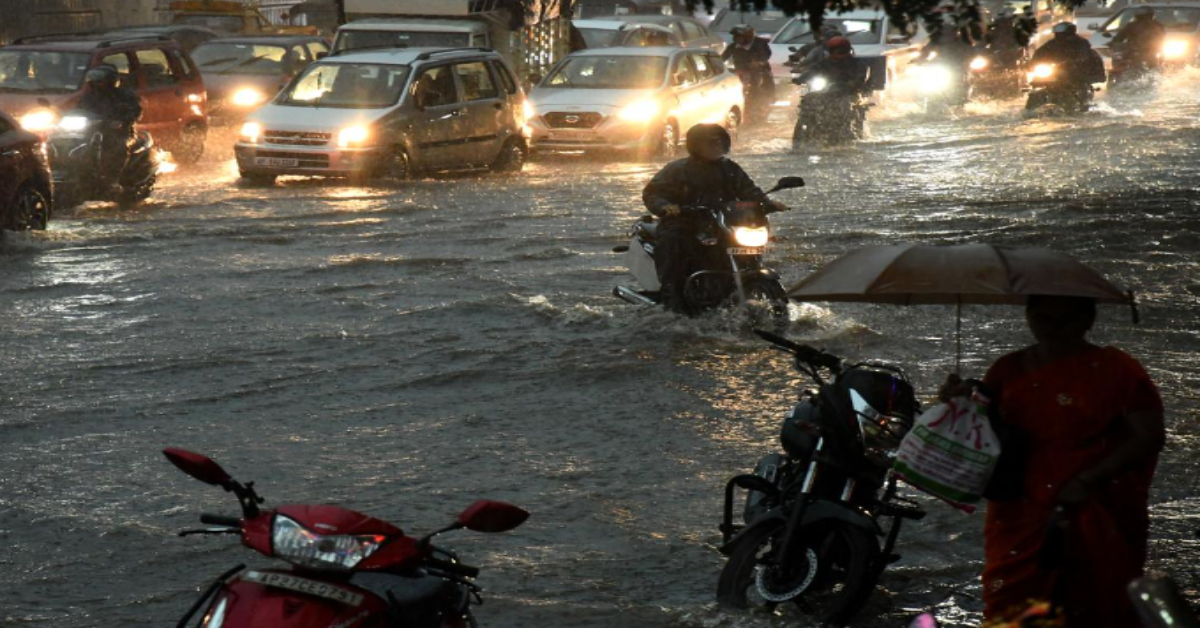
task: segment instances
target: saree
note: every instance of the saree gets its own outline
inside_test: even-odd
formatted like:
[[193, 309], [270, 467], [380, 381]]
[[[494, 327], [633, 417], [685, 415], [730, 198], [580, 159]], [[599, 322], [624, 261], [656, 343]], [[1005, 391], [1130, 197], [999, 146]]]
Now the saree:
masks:
[[1040, 563], [1047, 539], [1059, 489], [1072, 477], [1108, 456], [1127, 434], [1120, 418], [1131, 412], [1162, 411], [1162, 400], [1148, 375], [1135, 359], [1113, 347], [1092, 347], [1082, 352], [1030, 370], [1019, 351], [1000, 358], [985, 375], [985, 383], [999, 394], [1001, 418], [1029, 434], [1023, 496], [1011, 501], [989, 502], [985, 526], [985, 565], [982, 577], [987, 619], [1002, 619], [1014, 611], [1028, 607], [1030, 600], [1054, 600], [1064, 606], [1068, 626], [1125, 628], [1138, 624], [1124, 587], [1142, 573], [1148, 544], [1148, 491], [1157, 461], [1157, 455], [1097, 486], [1096, 497], [1070, 513], [1062, 549], [1062, 558], [1054, 568]]

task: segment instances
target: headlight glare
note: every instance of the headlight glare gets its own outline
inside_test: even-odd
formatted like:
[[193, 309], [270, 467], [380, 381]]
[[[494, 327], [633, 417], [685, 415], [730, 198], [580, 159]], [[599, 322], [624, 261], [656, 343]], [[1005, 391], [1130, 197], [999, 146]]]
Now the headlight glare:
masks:
[[243, 88], [236, 91], [232, 98], [232, 103], [237, 106], [242, 107], [251, 107], [259, 105], [265, 101], [268, 97], [261, 90], [254, 88]]
[[738, 245], [746, 247], [761, 247], [766, 245], [769, 240], [769, 229], [765, 227], [750, 228], [752, 227], [737, 227], [734, 231], [734, 238]]
[[1034, 67], [1032, 72], [1028, 73], [1031, 80], [1040, 79], [1047, 79], [1053, 76], [1055, 68], [1054, 64], [1039, 64]]
[[253, 144], [258, 142], [262, 134], [262, 128], [260, 124], [253, 122], [247, 122], [241, 127], [240, 136], [243, 141]]
[[58, 117], [56, 113], [49, 109], [42, 108], [31, 111], [22, 116], [20, 120], [21, 126], [26, 130], [35, 133], [43, 133], [52, 129], [58, 121]]
[[299, 566], [326, 570], [349, 571], [377, 550], [387, 537], [380, 535], [323, 535], [311, 532], [292, 519], [282, 515], [277, 515], [273, 524], [272, 539], [275, 556]]
[[1169, 59], [1178, 59], [1184, 57], [1188, 52], [1190, 46], [1188, 41], [1184, 39], [1167, 39], [1163, 45], [1162, 53], [1164, 58]]
[[84, 116], [65, 116], [58, 124], [58, 128], [64, 131], [73, 132], [77, 132], [85, 130], [90, 120]]
[[629, 105], [622, 109], [618, 115], [620, 119], [631, 122], [648, 123], [658, 115], [660, 108], [658, 102], [651, 100], [645, 100]]
[[343, 148], [355, 145], [361, 145], [366, 142], [370, 135], [369, 130], [363, 126], [352, 126], [341, 130], [338, 135], [338, 146]]
[[972, 59], [969, 65], [970, 70], [978, 72], [986, 69], [990, 65], [988, 57], [983, 56], [977, 56]]
[[527, 100], [522, 103], [522, 116], [525, 123], [527, 123], [537, 117], [537, 112], [536, 107], [533, 102]]
[[829, 80], [822, 76], [815, 76], [809, 83], [809, 87], [812, 92], [819, 92], [823, 91], [829, 86]]
[[921, 91], [928, 93], [936, 93], [946, 91], [951, 85], [954, 79], [952, 71], [947, 67], [940, 65], [922, 67], [919, 76], [921, 80]]

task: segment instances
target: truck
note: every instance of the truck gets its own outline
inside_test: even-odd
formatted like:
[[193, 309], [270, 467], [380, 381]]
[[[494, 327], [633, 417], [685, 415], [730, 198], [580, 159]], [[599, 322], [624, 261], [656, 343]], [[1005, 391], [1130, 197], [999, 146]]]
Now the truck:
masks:
[[301, 34], [319, 34], [318, 28], [311, 26], [284, 26], [272, 24], [256, 6], [234, 0], [180, 0], [169, 3], [171, 23], [204, 26], [224, 35]]
[[504, 57], [526, 84], [536, 82], [562, 57], [570, 52], [570, 21], [562, 10], [563, 0], [345, 0], [347, 23], [339, 27], [333, 46], [333, 53], [367, 48], [394, 47], [478, 47], [494, 49]]

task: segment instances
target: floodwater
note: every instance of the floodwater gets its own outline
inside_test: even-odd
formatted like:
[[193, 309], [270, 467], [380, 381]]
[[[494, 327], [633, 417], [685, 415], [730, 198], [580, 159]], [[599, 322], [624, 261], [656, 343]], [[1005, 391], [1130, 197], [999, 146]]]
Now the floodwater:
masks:
[[[172, 625], [213, 577], [237, 563], [271, 564], [228, 538], [175, 537], [202, 512], [237, 513], [233, 497], [181, 475], [158, 452], [169, 445], [210, 454], [242, 480], [254, 480], [269, 503], [333, 503], [374, 514], [417, 534], [442, 526], [477, 497], [506, 499], [534, 513], [526, 525], [502, 536], [459, 533], [442, 539], [482, 569], [487, 604], [476, 612], [485, 627], [760, 627], [791, 625], [787, 620], [722, 613], [712, 599], [722, 559], [715, 549], [723, 482], [777, 447], [777, 425], [805, 382], [731, 314], [686, 320], [621, 304], [608, 291], [627, 278], [613, 247], [640, 213], [640, 189], [660, 164], [562, 158], [534, 164], [521, 177], [453, 176], [373, 188], [291, 178], [270, 189], [239, 187], [226, 133], [214, 135], [204, 162], [166, 176], [151, 202], [130, 211], [95, 203], [58, 216], [46, 234], [7, 234], [0, 247], [0, 591], [0, 627], [71, 627]], [[973, 104], [955, 117], [923, 115], [900, 100], [872, 111], [868, 142], [787, 155], [787, 120], [744, 136], [734, 157], [765, 187], [778, 176], [800, 174], [810, 185], [778, 196], [796, 209], [773, 219], [779, 240], [769, 256], [790, 284], [845, 251], [869, 244], [982, 242], [1049, 247], [1071, 253], [1139, 293], [1143, 323], [1133, 326], [1126, 309], [1104, 309], [1094, 339], [1121, 346], [1143, 361], [1164, 392], [1171, 434], [1154, 489], [1153, 568], [1173, 574], [1195, 595], [1200, 469], [1195, 410], [1200, 373], [1200, 257], [1200, 75], [1192, 71], [1124, 97], [1101, 97], [1097, 112], [1071, 119], [1022, 119], [1019, 103]], [[953, 627], [978, 622], [981, 522], [918, 495], [932, 515], [900, 537], [901, 561], [889, 568], [856, 626], [897, 626], [916, 611], [932, 608]], [[954, 364], [954, 314], [949, 307], [793, 305], [790, 336], [848, 357], [895, 362], [929, 394]], [[1029, 343], [1018, 307], [965, 307], [965, 371], [978, 375], [996, 356]]]

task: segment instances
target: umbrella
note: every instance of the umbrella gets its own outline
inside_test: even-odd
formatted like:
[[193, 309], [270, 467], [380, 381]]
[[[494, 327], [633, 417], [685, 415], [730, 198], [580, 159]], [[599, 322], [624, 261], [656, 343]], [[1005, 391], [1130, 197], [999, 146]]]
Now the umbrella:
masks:
[[1132, 293], [1120, 290], [1101, 275], [1068, 255], [1042, 248], [1016, 248], [983, 244], [968, 244], [943, 246], [903, 244], [866, 247], [847, 254], [829, 263], [791, 288], [787, 296], [798, 301], [823, 301], [905, 304], [956, 304], [956, 371], [961, 360], [961, 304], [1024, 304], [1028, 295], [1045, 295], [1089, 297], [1103, 303], [1120, 303], [1135, 307]]

